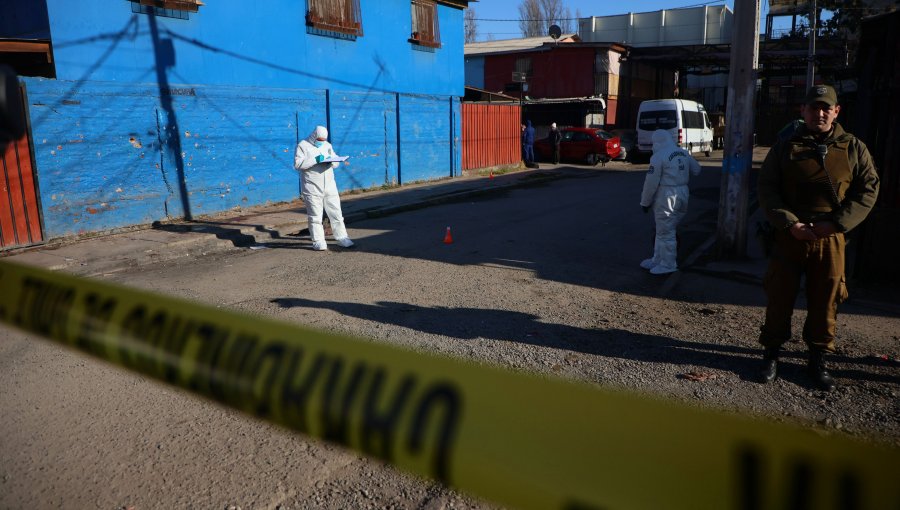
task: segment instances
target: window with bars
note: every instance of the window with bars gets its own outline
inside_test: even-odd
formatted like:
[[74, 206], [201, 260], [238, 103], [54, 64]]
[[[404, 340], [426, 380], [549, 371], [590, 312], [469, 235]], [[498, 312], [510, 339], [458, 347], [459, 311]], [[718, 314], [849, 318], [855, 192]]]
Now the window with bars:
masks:
[[435, 48], [441, 47], [440, 34], [436, 4], [435, 0], [411, 0], [411, 10], [412, 30], [410, 38], [410, 42], [424, 46]]
[[532, 78], [532, 64], [531, 57], [521, 57], [516, 59], [515, 66], [515, 72], [523, 73], [526, 78]]
[[363, 32], [359, 0], [308, 0], [307, 5], [306, 23], [310, 27], [328, 32], [334, 32], [351, 36], [362, 36]]

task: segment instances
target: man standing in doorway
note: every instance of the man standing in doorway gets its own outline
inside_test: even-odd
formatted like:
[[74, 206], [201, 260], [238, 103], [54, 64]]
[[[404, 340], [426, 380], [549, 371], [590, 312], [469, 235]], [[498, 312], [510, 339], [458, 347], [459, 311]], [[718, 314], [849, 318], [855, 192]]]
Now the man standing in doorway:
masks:
[[807, 317], [803, 329], [802, 338], [809, 348], [808, 371], [813, 383], [820, 389], [831, 392], [836, 383], [823, 362], [825, 353], [834, 352], [836, 313], [837, 305], [848, 297], [845, 280], [845, 234], [865, 219], [876, 201], [879, 181], [872, 159], [865, 145], [835, 122], [840, 110], [835, 90], [826, 84], [809, 88], [801, 113], [804, 122], [791, 136], [776, 143], [768, 153], [759, 175], [758, 190], [760, 206], [776, 231], [772, 256], [764, 280], [764, 286], [768, 299], [765, 319], [759, 339], [764, 348], [764, 362], [760, 375], [761, 381], [767, 383], [776, 379], [780, 347], [791, 338], [791, 318], [802, 275], [806, 276]]
[[553, 147], [553, 164], [560, 164], [560, 146], [562, 139], [561, 133], [558, 129], [556, 123], [551, 123], [550, 129], [550, 141]]
[[534, 154], [533, 149], [535, 130], [530, 120], [526, 120], [526, 126], [523, 132], [523, 139], [524, 159], [526, 166], [531, 166], [534, 162]]

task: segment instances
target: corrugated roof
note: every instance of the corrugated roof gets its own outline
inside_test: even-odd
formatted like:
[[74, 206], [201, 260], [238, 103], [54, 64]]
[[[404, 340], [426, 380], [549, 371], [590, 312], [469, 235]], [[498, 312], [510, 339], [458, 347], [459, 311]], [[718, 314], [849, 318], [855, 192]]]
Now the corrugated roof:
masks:
[[557, 41], [549, 36], [500, 40], [480, 42], [465, 44], [464, 49], [464, 55], [472, 55], [502, 53], [516, 52], [533, 50], [542, 46], [546, 43], [563, 43], [580, 42], [577, 33], [572, 33], [568, 34], [562, 34]]

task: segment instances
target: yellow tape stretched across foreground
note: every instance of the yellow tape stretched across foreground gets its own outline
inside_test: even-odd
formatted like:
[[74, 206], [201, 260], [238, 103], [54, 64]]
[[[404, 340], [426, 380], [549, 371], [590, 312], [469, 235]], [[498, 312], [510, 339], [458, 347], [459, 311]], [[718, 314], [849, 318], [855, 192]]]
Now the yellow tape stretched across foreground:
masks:
[[334, 441], [407, 470], [438, 479], [470, 493], [517, 508], [552, 509], [738, 509], [809, 508], [818, 510], [900, 508], [900, 456], [897, 449], [854, 441], [843, 436], [825, 437], [813, 431], [668, 403], [641, 396], [531, 376], [410, 351], [58, 273], [0, 262], [0, 320], [254, 415], [316, 437]]

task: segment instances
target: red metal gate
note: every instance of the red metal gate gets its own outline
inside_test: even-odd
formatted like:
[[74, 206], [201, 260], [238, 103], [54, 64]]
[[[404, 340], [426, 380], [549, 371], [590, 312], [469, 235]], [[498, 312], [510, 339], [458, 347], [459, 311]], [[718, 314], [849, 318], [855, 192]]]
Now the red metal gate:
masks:
[[27, 134], [19, 139], [8, 144], [3, 154], [0, 170], [0, 249], [25, 246], [43, 241], [37, 186], [33, 171], [32, 161]]
[[521, 108], [517, 105], [507, 105], [462, 103], [462, 166], [464, 170], [516, 164], [521, 161]]

